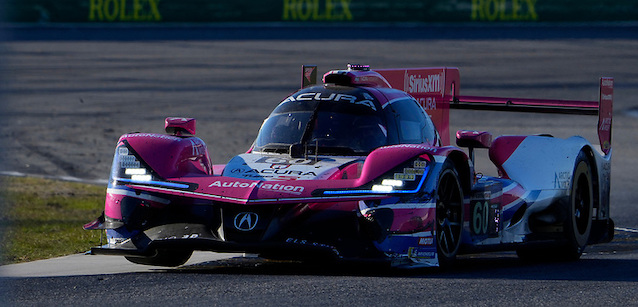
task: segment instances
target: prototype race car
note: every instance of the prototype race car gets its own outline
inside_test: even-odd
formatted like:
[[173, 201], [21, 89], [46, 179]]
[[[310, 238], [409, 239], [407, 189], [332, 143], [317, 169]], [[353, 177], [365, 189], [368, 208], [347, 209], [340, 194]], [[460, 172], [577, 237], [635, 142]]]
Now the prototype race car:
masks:
[[[427, 68], [370, 70], [368, 66], [349, 65], [347, 69], [331, 71], [323, 75], [323, 84], [315, 85], [316, 66], [303, 66], [303, 88], [283, 100], [265, 120], [251, 148], [223, 165], [212, 165], [206, 145], [195, 133], [195, 119], [168, 117], [165, 122], [166, 134], [133, 133], [123, 135], [117, 143], [103, 215], [84, 229], [105, 229], [107, 244], [92, 248], [92, 253], [122, 255], [134, 263], [175, 267], [186, 262], [194, 250], [253, 253], [269, 259], [322, 259], [384, 262], [395, 267], [426, 267], [449, 266], [458, 254], [500, 250], [516, 250], [520, 258], [578, 260], [587, 244], [612, 241], [614, 224], [609, 215], [613, 78], [601, 78], [599, 101], [574, 101], [461, 96], [459, 71], [455, 68]], [[578, 136], [562, 139], [546, 135], [507, 135], [493, 139], [488, 131], [457, 131], [456, 146], [449, 146], [449, 112], [451, 108], [594, 114], [599, 114], [600, 149]], [[490, 177], [474, 173], [474, 148], [486, 148], [500, 176]]]

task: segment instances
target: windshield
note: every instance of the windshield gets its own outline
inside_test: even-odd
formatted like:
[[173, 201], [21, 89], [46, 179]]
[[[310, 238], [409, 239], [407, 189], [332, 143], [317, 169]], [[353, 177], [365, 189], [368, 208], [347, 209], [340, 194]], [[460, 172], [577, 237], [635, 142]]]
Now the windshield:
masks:
[[255, 150], [267, 152], [279, 152], [283, 153], [288, 152], [290, 145], [300, 142], [309, 120], [313, 113], [311, 112], [290, 112], [292, 113], [274, 114], [265, 120], [261, 128], [255, 143]]
[[326, 155], [364, 155], [379, 147], [387, 144], [387, 130], [384, 118], [377, 109], [374, 98], [367, 92], [350, 88], [340, 91], [330, 90], [321, 87], [308, 90], [296, 94], [283, 101], [264, 122], [255, 143], [254, 151], [261, 152], [267, 152], [288, 153], [291, 145], [301, 146], [304, 153]]
[[[363, 115], [355, 116], [350, 114], [323, 112], [319, 112], [316, 119], [313, 124], [311, 136], [308, 141], [310, 148], [314, 145], [325, 148], [328, 152], [345, 154], [354, 153], [367, 153], [387, 143], [387, 131], [384, 124], [378, 116]], [[320, 154], [322, 149], [319, 149]]]

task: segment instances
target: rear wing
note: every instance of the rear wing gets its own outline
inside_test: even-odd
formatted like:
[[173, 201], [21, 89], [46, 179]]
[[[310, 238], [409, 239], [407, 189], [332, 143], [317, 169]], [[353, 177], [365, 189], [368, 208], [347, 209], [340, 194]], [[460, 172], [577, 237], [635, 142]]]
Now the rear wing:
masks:
[[[449, 109], [458, 109], [551, 113], [590, 115], [598, 115], [598, 133], [601, 149], [607, 155], [611, 149], [613, 90], [614, 79], [606, 77], [600, 79], [600, 89], [598, 101], [586, 101], [516, 98], [469, 96], [460, 96], [460, 74], [458, 68], [447, 67], [429, 68], [385, 69], [373, 70], [383, 77], [391, 87], [406, 92], [415, 98], [430, 116], [441, 136], [442, 144], [450, 144], [449, 117]], [[316, 83], [316, 66], [304, 66], [302, 87]]]
[[449, 109], [460, 109], [483, 110], [529, 112], [592, 115], [598, 115], [598, 133], [601, 150], [607, 155], [611, 148], [612, 107], [613, 103], [613, 78], [600, 78], [600, 89], [598, 101], [586, 101], [516, 98], [469, 96], [460, 95], [460, 74], [457, 68], [440, 67], [442, 68], [388, 69], [375, 70], [387, 80], [393, 88], [402, 90], [413, 96], [422, 106], [431, 117], [441, 136], [443, 144], [449, 144]]

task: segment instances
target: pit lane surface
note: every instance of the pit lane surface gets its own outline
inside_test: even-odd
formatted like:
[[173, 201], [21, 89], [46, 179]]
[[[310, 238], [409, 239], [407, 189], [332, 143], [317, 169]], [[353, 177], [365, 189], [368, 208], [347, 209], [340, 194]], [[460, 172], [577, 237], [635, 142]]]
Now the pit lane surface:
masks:
[[[433, 66], [455, 66], [461, 69], [461, 93], [466, 95], [503, 96], [596, 100], [599, 76], [615, 76], [615, 89], [612, 180], [612, 214], [617, 226], [631, 231], [619, 231], [616, 242], [590, 248], [581, 261], [574, 263], [524, 264], [509, 253], [462, 258], [455, 270], [448, 272], [421, 270], [414, 272], [379, 271], [366, 267], [320, 267], [286, 263], [272, 263], [250, 258], [207, 261], [180, 269], [139, 272], [135, 269], [103, 276], [111, 270], [95, 259], [95, 272], [88, 275], [2, 278], [3, 300], [8, 303], [25, 304], [89, 303], [98, 305], [173, 302], [244, 305], [344, 305], [348, 304], [399, 305], [448, 304], [452, 305], [541, 304], [556, 305], [638, 304], [637, 283], [638, 246], [631, 230], [638, 228], [638, 216], [635, 155], [638, 151], [638, 119], [633, 115], [638, 109], [638, 74], [638, 40], [629, 33], [618, 36], [602, 28], [588, 36], [581, 29], [570, 35], [569, 29], [558, 37], [522, 31], [520, 36], [493, 38], [456, 32], [426, 38], [397, 32], [398, 39], [378, 39], [371, 30], [362, 40], [298, 39], [179, 40], [107, 39], [101, 40], [9, 41], [2, 48], [4, 81], [1, 135], [4, 140], [2, 170], [31, 174], [103, 179], [108, 175], [114, 145], [119, 135], [132, 131], [162, 132], [164, 116], [185, 116], [198, 118], [198, 134], [208, 145], [215, 164], [226, 162], [232, 155], [248, 149], [262, 121], [278, 102], [299, 86], [301, 64], [318, 64], [321, 71], [344, 67], [346, 63], [366, 63], [379, 68]], [[550, 133], [560, 138], [580, 134], [597, 143], [595, 117], [462, 111], [451, 112], [452, 129], [490, 130], [493, 134]], [[495, 172], [487, 159], [479, 157], [477, 168], [488, 174]], [[403, 27], [395, 31], [411, 31]]]

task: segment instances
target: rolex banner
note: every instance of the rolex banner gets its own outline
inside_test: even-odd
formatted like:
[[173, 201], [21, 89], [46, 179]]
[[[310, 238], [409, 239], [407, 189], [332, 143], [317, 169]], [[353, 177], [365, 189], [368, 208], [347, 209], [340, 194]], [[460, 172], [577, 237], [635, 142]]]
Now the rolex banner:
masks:
[[245, 22], [293, 22], [297, 23], [312, 22], [328, 23], [333, 22], [381, 22], [404, 23], [449, 22], [578, 22], [601, 21], [623, 21], [638, 20], [638, 1], [634, 0], [236, 0], [232, 1], [222, 0], [5, 0], [3, 19], [9, 22], [85, 22], [116, 23], [120, 22], [141, 23], [177, 22], [182, 23]]

